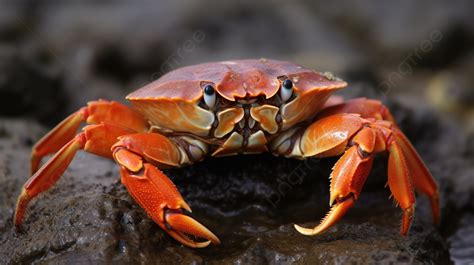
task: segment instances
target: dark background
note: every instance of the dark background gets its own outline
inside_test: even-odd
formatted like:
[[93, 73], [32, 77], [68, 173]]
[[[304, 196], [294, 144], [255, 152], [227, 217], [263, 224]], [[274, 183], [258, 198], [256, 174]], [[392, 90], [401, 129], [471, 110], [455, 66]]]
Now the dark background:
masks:
[[[455, 200], [468, 201], [473, 195], [472, 171], [465, 167], [473, 161], [474, 97], [474, 5], [471, 1], [275, 1], [24, 1], [0, 0], [0, 117], [2, 121], [2, 135], [33, 135], [22, 140], [26, 147], [18, 151], [23, 160], [10, 157], [5, 158], [27, 164], [28, 149], [46, 129], [36, 129], [38, 122], [47, 128], [52, 126], [90, 100], [100, 98], [123, 101], [124, 96], [170, 70], [192, 64], [211, 61], [262, 57], [292, 61], [320, 71], [332, 71], [350, 84], [343, 94], [347, 97], [366, 96], [380, 99], [393, 108], [393, 112], [434, 170], [456, 209], [453, 213], [458, 218], [446, 221], [437, 242], [446, 252], [440, 256], [456, 261], [470, 260], [465, 245], [456, 245], [456, 235], [474, 231], [472, 226], [463, 226], [463, 212], [472, 211], [472, 204], [455, 204]], [[17, 177], [8, 196], [0, 227], [6, 231], [0, 244], [9, 244], [14, 236], [16, 247], [24, 240], [9, 233], [8, 219], [14, 199], [25, 176]], [[18, 255], [9, 261], [36, 261], [56, 256], [48, 248], [38, 256], [23, 258]], [[228, 252], [220, 250], [220, 256], [252, 255], [240, 249], [235, 241]], [[182, 253], [186, 261], [213, 256], [211, 251], [188, 257]], [[431, 260], [417, 252], [409, 263]], [[321, 218], [321, 214], [301, 219], [307, 221], [315, 221]], [[462, 168], [464, 178], [449, 173]], [[267, 157], [261, 163], [271, 166], [275, 161]], [[210, 163], [196, 169], [206, 172], [206, 167], [220, 165]], [[439, 162], [447, 157], [453, 160], [448, 166]], [[270, 255], [252, 249], [254, 256]], [[429, 239], [424, 246], [428, 251], [433, 244]], [[211, 214], [204, 204], [202, 215]], [[12, 131], [12, 122], [21, 124]], [[287, 259], [306, 262], [313, 259]], [[4, 147], [2, 152], [6, 155], [10, 147]], [[253, 160], [238, 159], [242, 164]], [[192, 201], [195, 197], [185, 188]], [[426, 233], [420, 233], [419, 237], [426, 239]], [[447, 198], [444, 207], [448, 207], [450, 202]], [[278, 260], [267, 257], [266, 262]], [[280, 222], [289, 225], [292, 220]], [[235, 163], [224, 159], [222, 163]], [[459, 185], [470, 187], [461, 190]], [[472, 213], [467, 220], [474, 220]], [[249, 198], [248, 204], [256, 203]], [[128, 196], [122, 190], [121, 196]]]

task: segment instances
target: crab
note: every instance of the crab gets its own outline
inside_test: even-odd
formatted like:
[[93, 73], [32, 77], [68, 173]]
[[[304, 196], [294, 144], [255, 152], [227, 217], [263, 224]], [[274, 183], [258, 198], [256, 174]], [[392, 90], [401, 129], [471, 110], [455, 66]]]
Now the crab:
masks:
[[[20, 230], [29, 201], [51, 188], [66, 170], [78, 150], [113, 159], [120, 167], [121, 181], [135, 201], [144, 209], [150, 218], [172, 237], [186, 246], [197, 248], [220, 243], [218, 237], [187, 213], [192, 211], [173, 183], [160, 169], [189, 165], [209, 157], [270, 152], [276, 155], [299, 159], [341, 156], [336, 163], [330, 176], [330, 210], [317, 226], [308, 229], [295, 224], [296, 230], [305, 235], [318, 235], [338, 222], [355, 203], [359, 196], [372, 166], [375, 155], [388, 152], [388, 187], [402, 211], [401, 236], [408, 233], [415, 211], [415, 190], [429, 197], [435, 224], [439, 223], [440, 215], [438, 190], [436, 182], [413, 146], [397, 125], [389, 110], [380, 101], [360, 98], [345, 101], [332, 93], [347, 86], [347, 83], [327, 72], [317, 72], [289, 62], [263, 59], [227, 61], [201, 64], [177, 69], [127, 96], [133, 107], [106, 100], [92, 101], [65, 119], [34, 145], [31, 157], [31, 177], [23, 186], [17, 202], [13, 224]], [[54, 154], [45, 164], [41, 166], [42, 157]], [[76, 134], [83, 121], [89, 124]]]

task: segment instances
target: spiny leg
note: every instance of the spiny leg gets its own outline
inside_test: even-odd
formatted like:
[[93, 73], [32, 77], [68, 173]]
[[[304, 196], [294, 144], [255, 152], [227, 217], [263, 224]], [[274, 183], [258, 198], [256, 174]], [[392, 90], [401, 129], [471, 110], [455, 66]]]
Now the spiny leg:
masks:
[[[429, 198], [432, 210], [433, 219], [435, 224], [439, 224], [440, 218], [439, 196], [438, 187], [435, 180], [414, 147], [402, 131], [398, 128], [392, 115], [387, 107], [383, 105], [381, 101], [364, 98], [356, 98], [338, 104], [332, 105], [321, 111], [318, 115], [318, 119], [336, 114], [345, 113], [355, 113], [366, 119], [375, 119], [379, 123], [389, 129], [389, 134], [393, 133], [394, 138], [396, 138], [399, 146], [402, 150], [403, 154], [414, 184], [415, 190], [425, 195]], [[384, 122], [382, 121], [387, 121], [390, 123]]]
[[29, 202], [36, 196], [52, 187], [59, 179], [67, 168], [78, 150], [83, 149], [87, 152], [102, 156], [111, 158], [112, 154], [110, 150], [112, 145], [116, 142], [118, 137], [122, 135], [133, 133], [131, 129], [124, 128], [109, 124], [98, 124], [84, 127], [83, 132], [77, 135], [67, 143], [48, 161], [23, 185], [21, 193], [17, 201], [14, 218], [14, 225], [19, 229]]
[[86, 122], [90, 124], [95, 124], [103, 122], [113, 125], [131, 129], [136, 132], [144, 131], [147, 127], [146, 121], [138, 114], [128, 107], [119, 103], [112, 101], [99, 100], [90, 102], [84, 107], [72, 114], [60, 123], [37, 142], [32, 149], [31, 160], [31, 176], [37, 171], [41, 163], [42, 157], [56, 152], [73, 139], [82, 122]]
[[394, 134], [398, 144], [401, 149], [403, 154], [410, 173], [412, 177], [414, 186], [416, 191], [420, 192], [427, 196], [430, 200], [434, 224], [439, 224], [440, 220], [440, 213], [439, 198], [438, 187], [434, 179], [428, 169], [419, 155], [413, 146], [404, 134], [397, 128], [394, 129]]
[[[330, 203], [331, 209], [319, 225], [313, 228], [304, 228], [295, 224], [295, 228], [301, 233], [307, 235], [313, 235], [318, 234], [326, 230], [339, 221], [354, 204], [358, 198], [372, 166], [374, 152], [381, 148], [378, 146], [377, 135], [373, 129], [365, 126], [364, 122], [358, 117], [354, 115], [343, 114], [321, 120], [309, 127], [303, 135], [302, 140], [302, 151], [306, 154], [312, 153], [313, 156], [322, 157], [338, 155], [341, 151], [345, 153], [342, 156], [335, 165], [331, 174], [330, 197]], [[344, 150], [347, 145], [351, 146], [345, 151]]]
[[406, 235], [410, 229], [415, 209], [415, 200], [413, 184], [403, 151], [402, 150], [396, 140], [392, 140], [389, 149], [388, 174], [388, 185], [395, 199], [403, 211], [402, 223], [400, 231], [400, 235]]
[[330, 202], [331, 209], [319, 225], [311, 229], [302, 227], [295, 224], [295, 228], [301, 233], [307, 235], [313, 235], [318, 234], [328, 229], [343, 217], [350, 208], [352, 208], [358, 197], [372, 165], [373, 160], [373, 156], [365, 157], [361, 157], [357, 146], [351, 146], [338, 161], [335, 166], [331, 175]]
[[[211, 242], [215, 244], [220, 244], [219, 239], [210, 231], [200, 223], [188, 216], [184, 214], [184, 210], [191, 212], [191, 208], [186, 203], [172, 181], [155, 166], [162, 167], [179, 166], [181, 162], [181, 156], [186, 155], [181, 152], [174, 142], [162, 135], [155, 133], [139, 133], [120, 137], [119, 141], [113, 146], [113, 155], [115, 159], [121, 167], [121, 180], [131, 195], [135, 200], [159, 226], [171, 236], [181, 243], [190, 247], [200, 248], [208, 246]], [[203, 242], [197, 242], [187, 235], [208, 240]], [[199, 148], [197, 145], [192, 148]]]
[[[415, 200], [409, 168], [406, 162], [404, 151], [400, 146], [398, 137], [394, 132], [395, 128], [391, 122], [371, 119], [364, 119], [356, 114], [336, 114], [321, 119], [309, 126], [299, 138], [292, 140], [296, 145], [292, 147], [293, 151], [284, 153], [302, 157], [325, 157], [334, 156], [344, 153], [334, 167], [331, 176], [330, 203], [332, 207], [328, 214], [319, 225], [311, 229], [305, 228], [295, 225], [296, 229], [303, 234], [310, 235], [318, 234], [326, 230], [337, 222], [353, 205], [358, 198], [362, 188], [371, 169], [374, 154], [384, 151], [389, 151], [388, 183], [394, 197], [403, 210], [401, 234], [405, 235], [408, 231], [413, 217]], [[282, 151], [281, 146], [274, 146], [276, 150]]]

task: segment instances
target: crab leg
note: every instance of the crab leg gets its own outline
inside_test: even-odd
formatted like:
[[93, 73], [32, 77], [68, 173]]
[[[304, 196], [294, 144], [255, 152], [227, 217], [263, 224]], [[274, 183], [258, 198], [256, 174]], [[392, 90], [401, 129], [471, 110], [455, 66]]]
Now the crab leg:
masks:
[[[438, 188], [436, 182], [421, 158], [406, 136], [395, 125], [390, 127], [392, 129], [399, 146], [402, 150], [410, 173], [412, 177], [415, 190], [427, 196], [430, 200], [433, 218], [435, 224], [439, 224], [440, 218], [440, 212]], [[324, 109], [319, 115], [317, 119], [340, 113], [357, 113], [363, 118], [372, 118], [378, 120], [390, 121], [394, 125], [395, 121], [389, 110], [380, 101], [371, 99], [361, 98], [357, 98], [338, 104], [333, 104]]]
[[[359, 196], [363, 186], [371, 169], [373, 161], [373, 152], [376, 148], [377, 136], [374, 130], [368, 127], [363, 127], [362, 121], [356, 116], [343, 114], [333, 118], [344, 122], [339, 124], [351, 124], [349, 128], [345, 128], [346, 131], [352, 132], [356, 131], [356, 133], [346, 134], [340, 126], [335, 125], [341, 133], [335, 142], [333, 138], [335, 134], [334, 132], [325, 130], [322, 135], [314, 130], [321, 128], [327, 128], [330, 124], [331, 118], [322, 119], [313, 126], [308, 127], [314, 133], [305, 133], [306, 137], [302, 139], [303, 143], [307, 146], [302, 148], [308, 151], [309, 148], [318, 150], [319, 155], [326, 153], [326, 154], [337, 155], [330, 150], [338, 149], [341, 144], [346, 145], [348, 140], [352, 138], [353, 145], [348, 149], [335, 165], [331, 174], [330, 197], [330, 203], [331, 209], [318, 226], [310, 229], [295, 225], [295, 228], [301, 233], [307, 235], [313, 235], [318, 234], [328, 229], [343, 217], [348, 210], [352, 207]], [[316, 135], [323, 137], [314, 139], [310, 137]]]
[[[389, 153], [388, 178], [388, 184], [393, 196], [402, 209], [403, 215], [400, 233], [406, 236], [412, 222], [415, 206], [414, 186], [425, 186], [419, 188], [430, 196], [435, 220], [439, 213], [437, 199], [437, 191], [436, 184], [414, 149], [400, 130], [390, 121], [372, 119], [365, 119], [356, 114], [347, 114], [341, 113], [328, 116], [317, 121], [308, 127], [299, 138], [294, 140], [299, 146], [294, 147], [290, 154], [306, 157], [328, 157], [343, 154], [334, 167], [331, 176], [330, 201], [331, 209], [319, 225], [313, 228], [305, 228], [295, 225], [296, 229], [303, 234], [310, 235], [318, 234], [326, 230], [340, 220], [353, 205], [358, 198], [372, 166], [374, 154], [385, 151]], [[410, 163], [406, 158], [413, 159]]]
[[430, 200], [432, 210], [433, 220], [435, 224], [439, 224], [440, 220], [440, 214], [439, 197], [437, 184], [431, 175], [421, 158], [405, 135], [396, 127], [394, 131], [396, 136], [397, 142], [402, 151], [404, 155], [406, 164], [413, 179], [413, 183], [416, 190], [426, 195]]
[[142, 117], [126, 106], [116, 102], [100, 100], [89, 102], [86, 107], [84, 107], [72, 114], [60, 123], [41, 139], [37, 142], [33, 148], [31, 156], [31, 176], [38, 170], [42, 159], [45, 156], [56, 152], [73, 139], [82, 122], [86, 122], [89, 124], [96, 124], [102, 122], [127, 128], [137, 132], [145, 130], [147, 127], [146, 121]]
[[104, 124], [91, 125], [84, 127], [83, 132], [77, 135], [67, 143], [24, 184], [20, 195], [17, 202], [14, 218], [14, 225], [19, 229], [28, 204], [33, 198], [52, 187], [59, 179], [71, 162], [78, 150], [83, 149], [87, 152], [106, 157], [112, 157], [111, 146], [116, 142], [118, 137], [122, 135], [133, 133], [131, 129], [124, 128], [109, 124]]
[[[190, 247], [199, 248], [208, 246], [211, 242], [215, 244], [220, 244], [219, 240], [214, 234], [201, 224], [189, 216], [185, 215], [184, 211], [191, 212], [191, 208], [186, 203], [172, 181], [155, 166], [163, 167], [178, 166], [181, 159], [181, 154], [174, 142], [162, 135], [155, 133], [139, 133], [121, 137], [117, 143], [112, 147], [114, 159], [121, 165], [121, 180], [131, 195], [135, 200], [159, 226], [171, 236], [181, 243]], [[201, 242], [193, 240], [188, 235], [207, 240]]]
[[400, 206], [403, 212], [402, 223], [400, 233], [402, 235], [406, 235], [411, 225], [415, 208], [415, 199], [413, 187], [413, 182], [410, 175], [409, 169], [407, 165], [405, 157], [402, 150], [396, 140], [393, 140], [389, 148], [390, 151], [388, 165], [388, 185], [395, 199]]

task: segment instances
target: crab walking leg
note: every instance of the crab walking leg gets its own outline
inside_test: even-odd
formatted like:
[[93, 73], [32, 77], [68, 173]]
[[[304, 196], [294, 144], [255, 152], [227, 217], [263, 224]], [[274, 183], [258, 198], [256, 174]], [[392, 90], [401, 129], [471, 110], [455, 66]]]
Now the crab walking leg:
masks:
[[402, 148], [400, 143], [403, 142], [401, 134], [392, 123], [388, 121], [362, 118], [356, 114], [346, 114], [342, 113], [322, 118], [311, 125], [301, 134], [295, 134], [297, 138], [291, 141], [296, 144], [292, 147], [291, 155], [303, 157], [328, 157], [343, 154], [334, 167], [331, 175], [330, 198], [331, 209], [319, 225], [313, 228], [305, 228], [295, 225], [296, 230], [306, 235], [314, 235], [323, 232], [340, 220], [353, 205], [358, 198], [372, 166], [374, 155], [380, 152], [389, 151], [388, 182], [391, 192], [403, 211], [402, 225], [400, 233], [406, 235], [410, 227], [414, 213], [415, 199], [410, 168], [406, 161], [407, 151]]
[[[303, 134], [303, 146], [302, 150], [311, 151], [318, 150], [317, 156], [337, 155], [340, 151], [340, 145], [347, 146], [349, 139], [352, 139], [352, 146], [344, 152], [343, 156], [336, 163], [331, 174], [330, 197], [330, 203], [331, 209], [319, 225], [313, 228], [304, 228], [295, 224], [295, 228], [301, 233], [307, 235], [313, 235], [318, 234], [326, 230], [339, 221], [354, 204], [358, 198], [373, 164], [373, 154], [377, 147], [377, 134], [372, 128], [364, 127], [363, 122], [358, 116], [344, 115], [334, 115], [334, 120], [330, 117], [316, 122], [315, 126], [311, 126], [307, 129], [312, 132]], [[338, 127], [335, 131], [323, 129], [325, 131], [317, 132], [321, 128], [326, 128], [334, 121], [343, 121], [351, 127], [341, 131], [343, 125], [339, 125], [334, 124], [333, 127]], [[356, 133], [346, 134], [347, 131]], [[334, 140], [334, 137], [338, 138], [338, 142]], [[330, 150], [338, 150], [334, 153]]]
[[332, 206], [330, 211], [317, 227], [310, 229], [295, 225], [295, 228], [301, 233], [307, 235], [313, 235], [318, 234], [328, 229], [343, 217], [346, 213], [354, 204], [358, 197], [372, 165], [373, 160], [373, 156], [365, 157], [361, 157], [357, 146], [350, 147], [335, 165], [334, 169], [331, 175], [330, 204]]
[[432, 210], [433, 220], [435, 224], [439, 224], [440, 220], [440, 215], [439, 196], [437, 184], [424, 163], [410, 142], [404, 134], [397, 128], [394, 129], [396, 139], [399, 146], [400, 147], [405, 158], [406, 163], [413, 179], [413, 183], [416, 190], [426, 195], [430, 200]]
[[400, 233], [402, 235], [406, 235], [411, 225], [415, 208], [415, 199], [412, 180], [410, 174], [403, 152], [396, 140], [393, 140], [390, 145], [389, 149], [388, 174], [388, 185], [395, 199], [402, 209], [403, 213], [402, 222]]
[[31, 174], [33, 175], [38, 169], [44, 156], [51, 154], [56, 152], [73, 139], [82, 122], [86, 122], [89, 124], [95, 124], [103, 122], [114, 125], [131, 129], [136, 132], [144, 131], [147, 127], [146, 121], [138, 114], [128, 107], [119, 103], [112, 101], [99, 100], [90, 102], [84, 107], [72, 114], [61, 122], [34, 145], [31, 156]]
[[[176, 144], [164, 136], [156, 133], [140, 133], [120, 137], [120, 139], [113, 147], [113, 155], [115, 160], [121, 167], [121, 181], [135, 200], [160, 227], [171, 236], [181, 243], [189, 247], [200, 248], [208, 246], [211, 242], [215, 244], [220, 244], [219, 240], [214, 234], [201, 224], [192, 218], [184, 214], [184, 210], [191, 212], [191, 208], [186, 203], [177, 189], [170, 179], [154, 166], [164, 167], [175, 166], [179, 166], [182, 154]], [[207, 239], [203, 242], [199, 242], [192, 239], [187, 235], [191, 235], [198, 238]]]
[[109, 124], [98, 124], [84, 127], [83, 132], [77, 135], [67, 143], [24, 184], [20, 195], [17, 202], [14, 218], [14, 225], [19, 229], [23, 219], [28, 203], [36, 196], [52, 187], [60, 178], [71, 162], [78, 150], [83, 149], [90, 153], [110, 158], [112, 157], [111, 146], [116, 142], [118, 137], [122, 135], [133, 133], [131, 129], [124, 128]]

